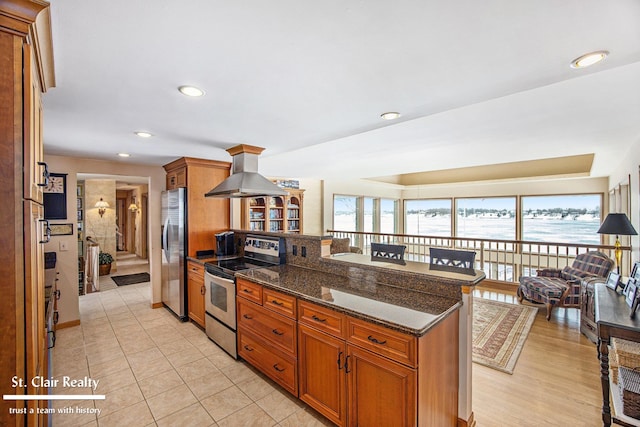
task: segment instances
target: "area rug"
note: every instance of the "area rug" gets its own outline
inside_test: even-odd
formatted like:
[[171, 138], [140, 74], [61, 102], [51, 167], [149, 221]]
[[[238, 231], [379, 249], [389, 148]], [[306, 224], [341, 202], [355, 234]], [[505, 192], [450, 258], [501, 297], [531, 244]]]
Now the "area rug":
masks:
[[472, 358], [473, 362], [504, 372], [512, 374], [521, 351], [535, 318], [537, 312], [536, 308], [514, 304], [509, 304], [475, 297], [473, 312], [473, 351]]
[[117, 286], [121, 286], [134, 284], [148, 282], [150, 281], [150, 277], [149, 273], [136, 273], [138, 274], [133, 274], [117, 276], [112, 276], [111, 279], [115, 282]]

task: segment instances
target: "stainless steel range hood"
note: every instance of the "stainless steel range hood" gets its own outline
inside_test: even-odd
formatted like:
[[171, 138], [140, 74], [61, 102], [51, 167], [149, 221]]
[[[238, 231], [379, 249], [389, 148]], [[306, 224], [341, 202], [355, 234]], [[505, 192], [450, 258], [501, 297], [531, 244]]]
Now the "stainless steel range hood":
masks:
[[258, 157], [265, 148], [242, 144], [230, 148], [226, 150], [232, 157], [232, 174], [217, 186], [204, 195], [206, 197], [229, 198], [240, 198], [262, 196], [286, 196], [288, 193], [265, 178], [258, 173]]

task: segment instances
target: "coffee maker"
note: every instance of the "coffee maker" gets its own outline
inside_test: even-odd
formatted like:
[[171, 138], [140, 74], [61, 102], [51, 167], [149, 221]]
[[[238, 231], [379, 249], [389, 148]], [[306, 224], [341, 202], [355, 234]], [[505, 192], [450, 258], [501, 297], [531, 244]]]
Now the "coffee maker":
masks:
[[232, 231], [215, 234], [216, 248], [216, 256], [226, 256], [235, 254], [234, 234]]

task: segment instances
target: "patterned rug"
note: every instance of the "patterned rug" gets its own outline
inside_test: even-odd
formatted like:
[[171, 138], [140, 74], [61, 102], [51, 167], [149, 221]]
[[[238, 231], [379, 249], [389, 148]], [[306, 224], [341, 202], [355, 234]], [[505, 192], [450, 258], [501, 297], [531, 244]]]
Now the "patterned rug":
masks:
[[516, 363], [534, 320], [537, 312], [536, 308], [514, 304], [510, 304], [479, 298], [475, 298], [473, 302], [473, 362], [504, 372], [512, 374]]

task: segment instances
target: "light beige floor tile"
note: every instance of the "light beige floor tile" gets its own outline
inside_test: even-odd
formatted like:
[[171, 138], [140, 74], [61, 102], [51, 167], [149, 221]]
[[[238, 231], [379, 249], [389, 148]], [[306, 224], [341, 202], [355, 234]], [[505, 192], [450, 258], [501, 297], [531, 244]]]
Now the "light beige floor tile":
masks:
[[191, 322], [185, 322], [173, 327], [184, 337], [198, 335], [205, 333], [204, 330], [197, 326]]
[[135, 328], [141, 326], [137, 319], [132, 314], [128, 313], [130, 317], [126, 317], [115, 320], [111, 320], [111, 325], [115, 332], [123, 329], [127, 329], [132, 326]]
[[242, 391], [235, 386], [230, 387], [230, 388], [201, 400], [202, 405], [216, 422], [225, 418], [243, 408], [253, 403]]
[[156, 344], [149, 338], [141, 338], [139, 339], [129, 339], [121, 341], [121, 345], [122, 351], [126, 354], [132, 354], [151, 349], [156, 347]]
[[76, 371], [80, 369], [88, 366], [87, 357], [84, 352], [84, 348], [80, 349], [75, 349], [78, 350], [74, 353], [62, 355], [59, 356], [54, 354], [53, 359], [54, 366], [56, 366], [57, 370], [60, 374], [64, 374], [65, 372]]
[[167, 321], [163, 318], [157, 318], [149, 319], [138, 317], [138, 321], [142, 327], [143, 329], [147, 330], [159, 327], [167, 326], [168, 325]]
[[333, 426], [334, 424], [314, 411], [308, 408], [304, 409], [301, 409], [280, 422], [278, 425], [282, 427], [298, 427], [302, 426], [309, 427], [324, 427]]
[[96, 400], [95, 404], [97, 408], [101, 409], [101, 413], [98, 417], [99, 419], [113, 413], [139, 402], [144, 401], [144, 398], [137, 384], [132, 384], [113, 390], [106, 395], [104, 400]]
[[178, 367], [176, 369], [185, 382], [199, 378], [206, 375], [210, 375], [215, 374], [220, 372], [207, 358], [203, 358], [197, 360]]
[[100, 427], [138, 427], [144, 427], [154, 422], [154, 419], [148, 407], [147, 403], [144, 400], [111, 413], [105, 416], [101, 416], [98, 420]]
[[184, 351], [177, 352], [166, 356], [167, 358], [173, 366], [178, 367], [195, 361], [201, 359], [206, 358], [197, 348], [193, 347], [192, 349]]
[[198, 401], [186, 385], [182, 385], [166, 391], [162, 393], [147, 399], [147, 402], [155, 419], [158, 420], [194, 404]]
[[96, 421], [96, 413], [85, 412], [84, 410], [95, 410], [94, 402], [90, 400], [83, 401], [73, 400], [58, 400], [52, 402], [52, 407], [56, 409], [69, 409], [69, 412], [61, 413], [58, 412], [52, 415], [52, 425], [56, 427], [68, 427], [83, 426]]
[[85, 365], [79, 365], [71, 370], [67, 370], [63, 371], [55, 366], [53, 366], [53, 376], [57, 378], [61, 377], [65, 375], [75, 378], [81, 378], [86, 376], [90, 376], [90, 369]]
[[197, 398], [201, 400], [206, 397], [220, 392], [221, 391], [233, 386], [233, 383], [224, 375], [220, 372], [206, 374], [194, 379], [187, 381], [188, 386]]
[[240, 390], [244, 393], [255, 402], [256, 401], [266, 396], [276, 390], [276, 387], [273, 382], [261, 376], [257, 376], [248, 380], [243, 381], [236, 384]]
[[255, 404], [250, 405], [241, 409], [225, 418], [217, 422], [220, 427], [267, 427], [274, 426], [278, 423]]
[[128, 366], [127, 368], [117, 372], [104, 376], [100, 378], [93, 378], [99, 380], [96, 390], [95, 394], [105, 394], [109, 393], [114, 390], [136, 383], [136, 379], [131, 369]]
[[220, 369], [223, 367], [237, 363], [237, 360], [234, 359], [222, 350], [218, 351], [209, 351], [209, 354], [206, 355], [209, 360], [218, 368]]
[[245, 381], [255, 378], [257, 375], [248, 365], [241, 361], [237, 361], [236, 363], [227, 365], [220, 368], [220, 369], [230, 380], [236, 384]]
[[154, 376], [161, 373], [174, 369], [173, 367], [166, 358], [162, 357], [157, 359], [151, 360], [146, 363], [143, 363], [132, 367], [133, 372], [138, 382], [139, 381]]
[[184, 427], [205, 427], [216, 426], [214, 421], [203, 407], [198, 403], [196, 403], [157, 421], [158, 427], [173, 427], [177, 426]]
[[183, 384], [185, 383], [175, 370], [171, 369], [139, 381], [138, 383], [141, 390], [146, 399]]
[[127, 358], [131, 367], [136, 367], [139, 365], [144, 364], [150, 361], [164, 357], [163, 353], [157, 348], [151, 348], [141, 352], [126, 355]]
[[278, 390], [274, 390], [274, 391], [261, 399], [255, 402], [262, 409], [272, 418], [279, 422], [285, 419], [295, 413], [304, 406], [303, 404], [291, 395], [286, 392]]
[[89, 365], [89, 371], [92, 378], [99, 378], [120, 371], [129, 367], [127, 360], [124, 356], [118, 356], [118, 357], [108, 361]]
[[170, 326], [165, 327], [160, 327], [161, 331], [156, 331], [157, 327], [155, 328], [150, 328], [146, 330], [147, 332], [157, 344], [168, 343], [177, 340], [183, 337], [174, 329]]
[[87, 359], [90, 365], [93, 365], [106, 362], [125, 355], [120, 346], [116, 345], [117, 346], [104, 347], [90, 352], [90, 355], [87, 355]]
[[158, 343], [157, 346], [165, 356], [167, 356], [174, 353], [192, 350], [194, 350], [197, 348], [184, 338], [180, 336], [180, 338], [168, 342]]

